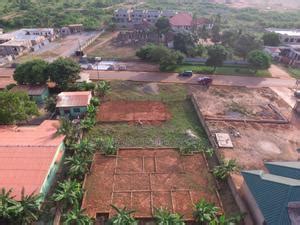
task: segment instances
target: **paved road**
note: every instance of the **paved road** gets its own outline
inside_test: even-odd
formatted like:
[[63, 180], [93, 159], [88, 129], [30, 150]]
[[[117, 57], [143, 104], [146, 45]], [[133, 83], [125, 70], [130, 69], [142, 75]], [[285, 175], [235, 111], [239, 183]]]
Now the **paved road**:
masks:
[[[83, 71], [90, 74], [90, 80], [125, 80], [147, 82], [170, 83], [178, 83], [197, 84], [197, 79], [201, 75], [195, 75], [191, 78], [179, 78], [176, 73], [149, 72], [143, 72], [121, 71], [98, 71], [91, 70]], [[213, 75], [213, 85], [237, 86], [258, 87], [278, 87], [295, 88], [295, 79], [264, 78], [252, 77], [241, 76]], [[12, 79], [13, 69], [0, 68], [0, 84], [5, 87], [7, 84], [11, 83]]]
[[[182, 78], [178, 77], [176, 73], [147, 72], [142, 72], [120, 71], [98, 71], [88, 70], [87, 73], [90, 73], [90, 80], [126, 80], [135, 81], [150, 82], [173, 83], [178, 83], [197, 84], [197, 79], [201, 75], [195, 75], [191, 78]], [[291, 88], [295, 87], [295, 79], [262, 78], [256, 77], [236, 76], [213, 75], [213, 85], [239, 86], [256, 87], [286, 87]]]

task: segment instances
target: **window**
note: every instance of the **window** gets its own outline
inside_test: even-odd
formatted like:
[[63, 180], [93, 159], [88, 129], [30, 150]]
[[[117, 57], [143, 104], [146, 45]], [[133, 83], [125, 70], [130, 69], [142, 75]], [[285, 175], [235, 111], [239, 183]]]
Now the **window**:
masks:
[[294, 38], [292, 38], [291, 37], [290, 42], [294, 42]]
[[64, 114], [68, 115], [69, 113], [70, 115], [70, 110], [69, 109], [65, 109], [64, 112]]
[[80, 113], [80, 108], [75, 108], [73, 109], [74, 113]]
[[283, 40], [285, 41], [283, 42], [288, 42], [289, 40], [289, 38], [287, 38]]
[[297, 43], [300, 43], [300, 39], [297, 39]]

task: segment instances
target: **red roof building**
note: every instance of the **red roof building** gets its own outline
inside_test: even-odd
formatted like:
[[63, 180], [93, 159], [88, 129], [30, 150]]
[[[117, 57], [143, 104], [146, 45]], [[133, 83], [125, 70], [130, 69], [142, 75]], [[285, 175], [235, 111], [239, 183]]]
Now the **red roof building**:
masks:
[[45, 120], [41, 125], [32, 127], [0, 126], [0, 188], [4, 188], [7, 190], [12, 189], [13, 193], [17, 200], [20, 199], [21, 191], [24, 187], [25, 194], [38, 193], [47, 194], [54, 176], [59, 168], [64, 150], [63, 140], [64, 136], [55, 134], [59, 125], [58, 121]]
[[70, 116], [74, 118], [82, 115], [86, 113], [87, 107], [90, 103], [92, 96], [92, 95], [91, 91], [80, 91], [76, 92], [61, 92], [57, 97], [57, 101], [56, 108], [58, 109], [61, 116]]
[[202, 26], [207, 26], [207, 28], [211, 29], [212, 25], [209, 19], [205, 18], [193, 18], [193, 16], [191, 14], [184, 12], [177, 14], [170, 19], [170, 24], [173, 30], [176, 31], [189, 31], [193, 28], [204, 27]]

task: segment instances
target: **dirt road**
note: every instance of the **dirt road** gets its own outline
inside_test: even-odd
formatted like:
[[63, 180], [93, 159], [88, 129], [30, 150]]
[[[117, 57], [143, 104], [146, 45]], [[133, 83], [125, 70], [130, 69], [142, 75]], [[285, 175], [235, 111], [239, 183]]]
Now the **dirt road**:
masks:
[[[90, 80], [123, 80], [138, 81], [147, 82], [170, 83], [176, 83], [197, 84], [197, 79], [201, 75], [195, 75], [191, 78], [181, 78], [175, 73], [148, 72], [144, 72], [114, 71], [100, 71], [99, 72], [90, 70], [86, 73], [90, 73]], [[295, 79], [288, 79], [266, 78], [253, 77], [239, 76], [235, 76], [213, 75], [213, 85], [237, 86], [258, 87], [286, 87], [293, 88], [295, 85]]]
[[268, 70], [273, 78], [291, 79], [292, 78], [289, 73], [288, 73], [283, 69], [276, 65], [272, 64], [270, 68]]

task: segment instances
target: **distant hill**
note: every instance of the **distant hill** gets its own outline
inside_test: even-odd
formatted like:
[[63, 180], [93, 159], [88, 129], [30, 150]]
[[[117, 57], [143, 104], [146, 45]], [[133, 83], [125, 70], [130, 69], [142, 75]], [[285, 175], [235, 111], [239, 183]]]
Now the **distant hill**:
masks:
[[87, 28], [94, 29], [98, 28], [102, 24], [110, 19], [114, 5], [125, 4], [127, 0], [0, 0], [0, 27], [8, 29], [14, 29], [22, 27], [58, 27], [69, 24], [76, 23], [83, 23]]

